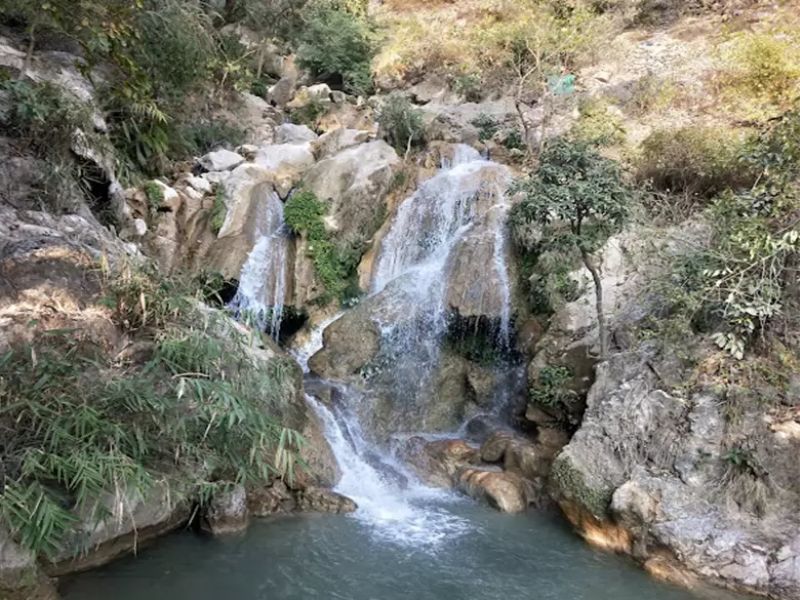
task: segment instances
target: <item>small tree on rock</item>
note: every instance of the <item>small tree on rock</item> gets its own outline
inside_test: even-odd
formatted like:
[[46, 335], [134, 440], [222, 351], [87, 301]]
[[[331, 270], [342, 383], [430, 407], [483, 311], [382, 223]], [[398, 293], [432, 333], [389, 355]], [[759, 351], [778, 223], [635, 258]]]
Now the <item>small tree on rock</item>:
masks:
[[583, 263], [592, 276], [595, 290], [601, 359], [605, 359], [608, 352], [608, 335], [603, 307], [603, 290], [599, 269], [595, 261], [595, 254], [610, 236], [619, 231], [629, 215], [633, 196], [632, 190], [625, 183], [617, 163], [600, 155], [587, 144], [560, 138], [549, 143], [541, 156], [539, 169], [532, 177], [517, 181], [513, 190], [523, 194], [524, 198], [512, 211], [512, 225], [519, 228], [540, 228], [539, 249], [577, 250]]

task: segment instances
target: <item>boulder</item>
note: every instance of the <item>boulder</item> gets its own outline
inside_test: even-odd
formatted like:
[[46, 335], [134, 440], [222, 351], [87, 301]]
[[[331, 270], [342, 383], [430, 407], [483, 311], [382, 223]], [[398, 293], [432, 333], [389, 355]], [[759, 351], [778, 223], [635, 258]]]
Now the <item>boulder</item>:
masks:
[[480, 456], [483, 461], [490, 463], [502, 463], [504, 471], [513, 473], [530, 480], [546, 477], [549, 473], [555, 453], [552, 449], [541, 446], [519, 436], [508, 432], [495, 432], [481, 445]]
[[230, 171], [245, 162], [245, 158], [235, 152], [225, 149], [221, 149], [209, 153], [200, 158], [198, 162], [205, 171]]
[[98, 522], [95, 515], [88, 508], [86, 514], [77, 515], [79, 520], [73, 532], [71, 541], [49, 562], [43, 565], [49, 575], [56, 576], [97, 567], [118, 557], [134, 551], [146, 542], [178, 528], [187, 522], [191, 514], [191, 507], [189, 503], [175, 497], [166, 482], [158, 483], [145, 494], [122, 490], [121, 497], [109, 493], [97, 499], [102, 511], [109, 516]]
[[398, 452], [421, 479], [429, 485], [449, 489], [457, 485], [459, 473], [466, 468], [479, 462], [479, 451], [461, 439], [451, 439], [430, 441], [418, 436], [414, 436], [404, 441]]
[[203, 527], [213, 535], [222, 535], [241, 532], [247, 529], [249, 521], [249, 514], [247, 506], [247, 496], [243, 485], [234, 485], [229, 488], [215, 494], [204, 516]]
[[518, 475], [497, 470], [491, 470], [472, 468], [462, 470], [458, 477], [458, 488], [463, 492], [476, 499], [486, 501], [493, 507], [505, 513], [519, 513], [525, 511], [528, 506], [526, 484]]
[[366, 142], [369, 140], [369, 133], [363, 130], [342, 128], [338, 128], [327, 132], [318, 138], [318, 139], [313, 145], [313, 152], [318, 159], [329, 157], [336, 154], [341, 151]]
[[274, 134], [274, 144], [302, 144], [306, 142], [311, 142], [317, 139], [318, 135], [305, 125], [298, 125], [290, 123], [284, 123], [276, 128]]
[[250, 489], [247, 493], [247, 503], [250, 514], [255, 517], [267, 517], [275, 514], [288, 513], [294, 511], [297, 505], [294, 495], [284, 483], [280, 480], [276, 480], [269, 486], [262, 487], [255, 489]]
[[357, 508], [356, 503], [349, 498], [330, 490], [318, 487], [309, 486], [297, 492], [296, 496], [297, 502], [297, 510], [304, 512], [326, 513], [341, 514], [354, 512]]
[[344, 246], [357, 247], [369, 241], [382, 223], [387, 209], [387, 198], [394, 175], [401, 162], [394, 149], [382, 141], [375, 141], [348, 148], [322, 160], [307, 172], [303, 179], [304, 185], [328, 205], [327, 225], [338, 243]]
[[357, 309], [348, 313], [330, 325], [323, 333], [323, 349], [313, 355], [309, 361], [309, 367], [312, 372], [327, 379], [341, 379], [356, 374], [376, 356], [380, 347], [380, 332], [377, 326], [364, 311]]

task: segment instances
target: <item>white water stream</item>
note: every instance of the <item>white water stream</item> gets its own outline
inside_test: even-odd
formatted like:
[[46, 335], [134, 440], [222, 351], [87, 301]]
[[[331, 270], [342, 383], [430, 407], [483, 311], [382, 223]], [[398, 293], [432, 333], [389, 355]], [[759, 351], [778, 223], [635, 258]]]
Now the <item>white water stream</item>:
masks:
[[242, 269], [236, 295], [229, 305], [236, 318], [266, 331], [275, 339], [279, 338], [287, 286], [287, 262], [289, 242], [289, 234], [284, 220], [283, 203], [273, 190], [268, 193], [264, 214], [259, 215], [257, 225], [259, 236]]

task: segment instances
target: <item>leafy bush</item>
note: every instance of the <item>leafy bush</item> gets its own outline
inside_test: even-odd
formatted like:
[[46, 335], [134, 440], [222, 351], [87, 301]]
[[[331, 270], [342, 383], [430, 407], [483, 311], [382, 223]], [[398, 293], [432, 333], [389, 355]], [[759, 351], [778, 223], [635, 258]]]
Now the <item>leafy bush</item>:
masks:
[[300, 39], [297, 55], [300, 66], [309, 70], [314, 77], [333, 83], [340, 83], [346, 91], [356, 94], [366, 94], [372, 89], [371, 62], [374, 51], [371, 34], [365, 22], [345, 11], [328, 8], [318, 8], [311, 11]]
[[208, 313], [198, 313], [189, 299], [171, 295], [184, 293], [163, 280], [153, 283], [146, 274], [125, 270], [108, 281], [109, 304], [116, 307], [115, 320], [124, 329], [147, 327], [153, 350], [143, 364], [120, 363], [120, 356], [71, 331], [55, 330], [39, 335], [31, 346], [15, 347], [0, 358], [0, 424], [10, 435], [5, 441], [2, 460], [5, 476], [0, 513], [26, 547], [50, 556], [64, 550], [80, 552], [84, 541], [72, 535], [77, 513], [87, 514], [97, 523], [112, 516], [101, 512], [97, 499], [109, 494], [121, 500], [123, 495], [146, 494], [155, 484], [168, 485], [175, 502], [187, 497], [202, 500], [201, 492], [222, 482], [263, 483], [274, 477], [293, 476], [294, 453], [302, 442], [298, 434], [279, 425], [283, 407], [291, 391], [285, 365], [278, 361], [257, 363], [247, 338]]
[[653, 133], [643, 142], [637, 167], [640, 180], [651, 181], [657, 189], [706, 197], [711, 197], [726, 189], [739, 187], [752, 182], [752, 176], [739, 160], [744, 144], [743, 136], [733, 131], [717, 128], [691, 126], [676, 130], [660, 130]]
[[476, 118], [471, 121], [471, 124], [478, 129], [479, 141], [485, 141], [490, 140], [500, 129], [500, 125], [496, 119], [490, 115], [481, 112]]
[[149, 181], [144, 184], [143, 189], [148, 202], [149, 208], [152, 213], [157, 212], [161, 207], [164, 201], [164, 190], [156, 181]]
[[476, 73], [468, 73], [459, 75], [454, 78], [453, 85], [453, 90], [468, 102], [480, 102], [483, 93], [481, 76]]
[[302, 190], [293, 194], [286, 203], [284, 213], [286, 223], [294, 233], [304, 235], [307, 240], [307, 251], [315, 267], [315, 273], [325, 288], [325, 292], [317, 301], [324, 304], [335, 298], [345, 303], [352, 295], [360, 292], [353, 283], [361, 253], [358, 249], [340, 248], [334, 243], [325, 227], [324, 218], [327, 213], [325, 206], [311, 191]]
[[537, 376], [536, 381], [529, 391], [530, 399], [534, 403], [553, 408], [560, 407], [568, 407], [576, 399], [577, 394], [568, 387], [573, 377], [571, 371], [567, 367], [546, 365], [540, 370]]
[[[764, 128], [748, 150], [744, 161], [758, 177], [756, 185], [739, 192], [727, 191], [715, 199], [708, 212], [711, 234], [708, 247], [687, 258], [694, 266], [688, 274], [676, 282], [678, 293], [668, 295], [675, 318], [697, 323], [699, 315], [706, 323], [704, 330], [709, 331], [720, 348], [736, 358], [742, 358], [756, 336], [765, 334], [770, 324], [778, 321], [784, 315], [788, 282], [794, 277], [792, 270], [800, 251], [800, 232], [796, 225], [797, 192], [795, 186], [800, 150], [800, 111], [793, 110]], [[673, 273], [686, 273], [685, 269], [675, 264]]]
[[604, 146], [619, 144], [625, 140], [625, 131], [620, 116], [611, 111], [606, 100], [595, 98], [586, 98], [581, 101], [579, 108], [579, 119], [573, 128], [572, 134], [578, 139], [593, 145]]
[[326, 113], [327, 109], [326, 105], [317, 98], [311, 98], [309, 102], [302, 107], [291, 110], [290, 117], [293, 123], [306, 125], [313, 130], [317, 129], [319, 119]]
[[220, 185], [215, 185], [215, 196], [210, 218], [210, 224], [211, 230], [215, 235], [219, 234], [226, 220], [228, 211], [226, 202], [225, 201], [225, 193], [224, 188]]
[[422, 144], [424, 137], [424, 125], [421, 111], [415, 108], [407, 97], [397, 94], [393, 94], [384, 100], [379, 110], [377, 119], [381, 129], [388, 140], [399, 153], [407, 152], [412, 146]]
[[632, 87], [630, 100], [626, 103], [626, 107], [635, 115], [642, 116], [652, 112], [658, 112], [668, 107], [677, 96], [678, 91], [674, 84], [651, 73], [648, 73], [636, 81]]
[[738, 95], [747, 94], [779, 106], [795, 98], [800, 90], [800, 58], [797, 51], [800, 35], [799, 31], [769, 31], [761, 33], [747, 32], [734, 36], [726, 53], [727, 67], [726, 81]]

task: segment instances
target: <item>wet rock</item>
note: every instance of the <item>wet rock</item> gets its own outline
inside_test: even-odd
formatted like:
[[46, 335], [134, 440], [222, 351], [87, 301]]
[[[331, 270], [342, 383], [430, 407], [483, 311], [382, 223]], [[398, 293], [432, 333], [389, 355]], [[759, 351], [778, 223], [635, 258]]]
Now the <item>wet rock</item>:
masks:
[[[129, 553], [148, 541], [174, 530], [186, 523], [191, 513], [191, 508], [187, 502], [174, 499], [167, 483], [158, 483], [144, 494], [123, 491], [121, 499], [114, 494], [107, 494], [97, 499], [102, 511], [109, 516], [98, 523], [89, 508], [85, 514], [76, 515], [79, 520], [74, 529], [70, 542], [54, 558], [52, 562], [43, 565], [48, 575], [57, 576], [96, 567]], [[91, 552], [86, 553], [84, 548], [91, 548]]]
[[341, 514], [354, 512], [357, 508], [356, 503], [349, 498], [327, 489], [316, 487], [307, 487], [297, 493], [297, 510], [304, 512], [311, 512]]
[[480, 452], [481, 459], [489, 463], [502, 463], [504, 470], [510, 472], [515, 473], [530, 480], [548, 476], [554, 455], [552, 451], [511, 433], [501, 432], [496, 432], [487, 439], [481, 447]]
[[233, 169], [245, 162], [245, 158], [235, 152], [225, 149], [221, 149], [209, 153], [200, 158], [198, 162], [203, 169], [207, 171], [228, 171]]
[[247, 497], [247, 503], [250, 514], [255, 517], [267, 517], [276, 514], [293, 512], [296, 509], [297, 505], [294, 495], [282, 481], [276, 480], [269, 486], [248, 490]]
[[375, 357], [380, 347], [380, 332], [378, 328], [368, 315], [363, 311], [356, 309], [338, 320], [328, 327], [323, 334], [324, 348], [309, 359], [309, 366], [312, 372], [328, 379], [340, 379], [356, 374]]
[[430, 441], [416, 435], [404, 441], [399, 451], [403, 458], [413, 469], [418, 476], [429, 485], [448, 489], [454, 487], [457, 483], [459, 473], [466, 468], [479, 462], [479, 451], [461, 439], [455, 439]]
[[249, 521], [249, 514], [247, 506], [247, 495], [243, 485], [235, 485], [228, 489], [224, 490], [214, 496], [206, 512], [203, 525], [208, 532], [214, 535], [223, 535], [241, 532], [247, 529]]
[[498, 510], [508, 513], [519, 513], [525, 511], [528, 506], [526, 483], [517, 475], [506, 472], [471, 468], [462, 470], [458, 477], [458, 488], [465, 493], [476, 499], [485, 501]]

